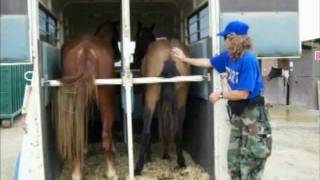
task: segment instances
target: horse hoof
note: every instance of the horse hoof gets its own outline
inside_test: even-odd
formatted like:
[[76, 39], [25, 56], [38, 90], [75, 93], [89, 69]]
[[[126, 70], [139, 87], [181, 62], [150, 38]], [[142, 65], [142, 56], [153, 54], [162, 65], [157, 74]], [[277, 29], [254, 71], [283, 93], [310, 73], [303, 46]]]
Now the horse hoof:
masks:
[[184, 164], [180, 165], [179, 165], [174, 168], [176, 170], [185, 169], [186, 167], [186, 165]]
[[186, 168], [186, 166], [177, 166], [173, 169], [176, 170], [182, 170]]
[[110, 177], [108, 177], [108, 179], [113, 180], [118, 180], [119, 179], [117, 175], [116, 174]]
[[163, 159], [170, 160], [170, 158], [169, 153], [168, 155], [167, 153], [163, 155], [162, 158]]
[[76, 174], [72, 174], [72, 180], [81, 180], [82, 179], [81, 175]]
[[145, 157], [145, 163], [152, 162], [151, 155], [150, 154], [146, 154]]
[[152, 162], [152, 161], [151, 157], [146, 157], [145, 162], [147, 163]]
[[135, 169], [134, 174], [136, 176], [140, 176], [141, 174], [141, 170]]
[[113, 180], [118, 180], [118, 176], [117, 176], [116, 172], [112, 171], [114, 172], [111, 172], [107, 173], [107, 175], [108, 179]]

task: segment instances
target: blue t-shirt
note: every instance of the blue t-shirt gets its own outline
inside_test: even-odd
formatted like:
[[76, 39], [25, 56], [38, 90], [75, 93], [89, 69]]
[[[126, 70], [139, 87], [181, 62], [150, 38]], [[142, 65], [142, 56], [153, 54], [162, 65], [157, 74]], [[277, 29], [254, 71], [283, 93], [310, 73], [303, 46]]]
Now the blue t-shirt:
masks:
[[232, 60], [227, 51], [225, 51], [218, 56], [211, 58], [210, 62], [219, 73], [227, 72], [228, 83], [232, 90], [244, 90], [249, 91], [248, 99], [254, 98], [262, 93], [264, 86], [262, 76], [257, 58], [255, 54], [247, 50], [237, 61]]

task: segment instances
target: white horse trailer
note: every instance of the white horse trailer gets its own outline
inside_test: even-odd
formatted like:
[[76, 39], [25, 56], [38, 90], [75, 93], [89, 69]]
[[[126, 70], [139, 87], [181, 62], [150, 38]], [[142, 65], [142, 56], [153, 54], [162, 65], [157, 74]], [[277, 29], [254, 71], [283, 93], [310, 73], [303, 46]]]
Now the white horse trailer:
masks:
[[[253, 38], [257, 54], [261, 58], [276, 58], [283, 57], [292, 58], [300, 56], [299, 21], [299, 9], [298, 0], [222, 0], [110, 0], [28, 0], [28, 8], [32, 61], [34, 65], [32, 87], [27, 108], [26, 120], [27, 130], [24, 136], [18, 175], [19, 180], [29, 179], [46, 180], [56, 179], [61, 170], [59, 166], [60, 163], [53, 140], [53, 132], [50, 121], [50, 111], [48, 107], [50, 103], [50, 87], [59, 86], [59, 82], [54, 80], [59, 77], [59, 60], [60, 48], [64, 41], [74, 36], [81, 34], [92, 33], [93, 28], [102, 21], [109, 20], [121, 20], [121, 50], [122, 54], [121, 73], [121, 79], [101, 79], [97, 80], [98, 85], [114, 84], [123, 86], [123, 108], [126, 114], [126, 121], [129, 173], [129, 178], [134, 179], [133, 172], [134, 168], [132, 130], [132, 114], [137, 107], [132, 108], [132, 92], [136, 84], [193, 81], [188, 102], [185, 132], [185, 148], [191, 155], [194, 161], [203, 167], [210, 175], [210, 179], [228, 179], [226, 160], [226, 152], [228, 140], [229, 127], [225, 101], [221, 101], [213, 106], [208, 101], [208, 96], [212, 90], [220, 90], [227, 87], [217, 72], [200, 68], [192, 68], [193, 76], [177, 77], [168, 79], [158, 78], [137, 78], [132, 75], [135, 70], [130, 69], [130, 62], [132, 58], [131, 45], [133, 40], [132, 36], [135, 32], [135, 24], [139, 20], [147, 24], [156, 23], [155, 33], [157, 37], [176, 37], [188, 44], [193, 57], [210, 57], [223, 50], [222, 41], [216, 36], [217, 32], [221, 31], [229, 21], [236, 19], [246, 21], [250, 26], [250, 34]], [[49, 44], [41, 41], [41, 18], [44, 12], [56, 19], [57, 38], [55, 43]]]

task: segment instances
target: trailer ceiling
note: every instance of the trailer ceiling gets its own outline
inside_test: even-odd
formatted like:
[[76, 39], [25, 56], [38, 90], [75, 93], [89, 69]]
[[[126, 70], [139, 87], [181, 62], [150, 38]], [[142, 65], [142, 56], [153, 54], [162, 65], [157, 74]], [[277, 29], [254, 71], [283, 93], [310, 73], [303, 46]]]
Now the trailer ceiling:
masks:
[[[130, 12], [131, 16], [131, 37], [133, 37], [136, 30], [136, 25], [139, 20], [145, 25], [149, 26], [154, 23], [156, 24], [156, 28], [154, 32], [157, 37], [170, 37], [181, 38], [183, 29], [179, 23], [179, 19], [182, 13], [186, 18], [192, 13], [195, 8], [207, 1], [208, 0], [198, 0], [196, 3], [192, 0], [131, 0]], [[56, 15], [61, 13], [63, 15], [64, 33], [64, 40], [83, 34], [91, 34], [98, 25], [107, 20], [112, 21], [118, 21], [121, 17], [121, 0], [57, 0], [52, 2], [52, 8]]]
[[[121, 3], [121, 0], [56, 0], [55, 3], [61, 8], [65, 7], [66, 6], [71, 3]], [[132, 0], [129, 2], [134, 3], [171, 3], [177, 6], [181, 6], [180, 7], [187, 3], [187, 2], [191, 0]]]

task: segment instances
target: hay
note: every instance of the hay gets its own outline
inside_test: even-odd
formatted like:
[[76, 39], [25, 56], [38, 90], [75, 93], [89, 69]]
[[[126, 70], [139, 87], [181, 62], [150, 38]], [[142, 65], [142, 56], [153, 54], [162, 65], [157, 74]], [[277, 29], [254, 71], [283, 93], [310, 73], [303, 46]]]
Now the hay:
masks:
[[[193, 179], [202, 180], [206, 180], [210, 179], [208, 174], [198, 165], [194, 163], [190, 155], [186, 152], [184, 152], [184, 156], [186, 161], [187, 168], [183, 169], [176, 169], [177, 164], [176, 161], [176, 156], [173, 150], [170, 153], [171, 159], [170, 161], [161, 159], [160, 152], [160, 144], [156, 144], [152, 146], [152, 162], [146, 163], [142, 172], [142, 176], [136, 176], [135, 179], [138, 180], [195, 180]], [[105, 160], [105, 156], [101, 144], [90, 144], [89, 147], [88, 154], [86, 155], [85, 164], [83, 175], [85, 180], [102, 180], [107, 179], [105, 172], [106, 167]], [[116, 143], [116, 148], [118, 151], [114, 155], [115, 167], [120, 180], [128, 179], [128, 165], [127, 146], [122, 143]], [[71, 176], [71, 168], [70, 163], [66, 163], [64, 168], [58, 180], [69, 180]], [[136, 161], [139, 153], [138, 144], [135, 144], [134, 148], [135, 160]]]

